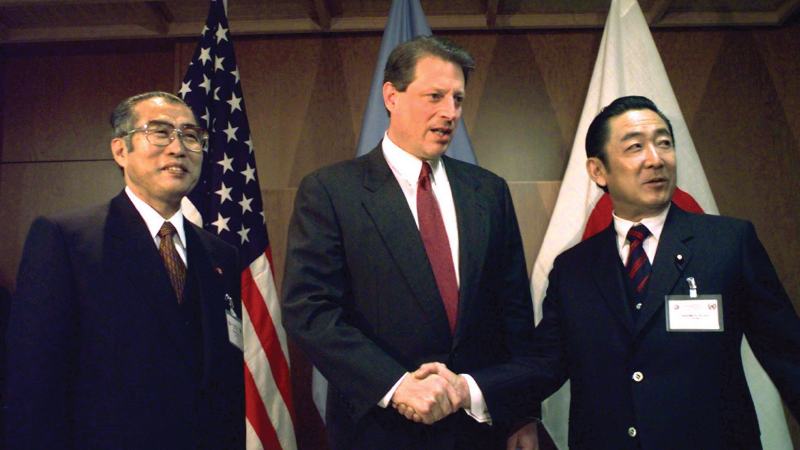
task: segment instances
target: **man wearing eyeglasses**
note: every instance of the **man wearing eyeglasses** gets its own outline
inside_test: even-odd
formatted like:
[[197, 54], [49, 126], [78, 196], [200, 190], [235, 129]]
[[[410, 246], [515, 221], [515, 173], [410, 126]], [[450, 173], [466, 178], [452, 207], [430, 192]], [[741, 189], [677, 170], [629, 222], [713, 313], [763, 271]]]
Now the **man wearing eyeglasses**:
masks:
[[183, 219], [181, 201], [197, 184], [209, 134], [197, 125], [193, 113], [180, 98], [160, 91], [133, 96], [117, 106], [110, 119], [115, 133], [110, 145], [115, 160], [123, 170], [126, 189], [105, 205], [36, 219], [29, 232], [20, 266], [8, 333], [8, 390], [7, 433], [9, 448], [244, 449], [245, 420], [244, 416], [243, 357], [235, 334], [241, 331], [240, 285], [236, 249]]

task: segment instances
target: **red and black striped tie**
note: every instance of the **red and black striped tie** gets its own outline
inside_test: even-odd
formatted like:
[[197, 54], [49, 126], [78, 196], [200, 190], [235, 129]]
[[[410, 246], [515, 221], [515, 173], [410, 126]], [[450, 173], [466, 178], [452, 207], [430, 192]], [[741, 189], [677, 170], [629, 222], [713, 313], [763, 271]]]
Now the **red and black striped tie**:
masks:
[[627, 263], [625, 267], [626, 273], [629, 279], [633, 296], [630, 300], [633, 308], [634, 313], [639, 311], [642, 302], [651, 271], [651, 265], [643, 246], [643, 242], [651, 233], [644, 225], [640, 224], [631, 228], [627, 235], [627, 239], [630, 243], [630, 250]]

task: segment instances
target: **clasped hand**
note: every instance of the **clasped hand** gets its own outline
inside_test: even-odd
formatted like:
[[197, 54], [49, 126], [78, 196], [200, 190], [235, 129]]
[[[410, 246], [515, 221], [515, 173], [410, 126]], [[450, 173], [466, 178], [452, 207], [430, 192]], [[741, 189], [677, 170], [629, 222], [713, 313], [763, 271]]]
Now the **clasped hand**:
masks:
[[457, 411], [461, 408], [468, 408], [470, 404], [470, 397], [468, 385], [463, 376], [454, 374], [443, 364], [434, 362], [423, 364], [418, 370], [406, 376], [392, 396], [392, 406], [408, 419], [427, 424], [431, 424]]

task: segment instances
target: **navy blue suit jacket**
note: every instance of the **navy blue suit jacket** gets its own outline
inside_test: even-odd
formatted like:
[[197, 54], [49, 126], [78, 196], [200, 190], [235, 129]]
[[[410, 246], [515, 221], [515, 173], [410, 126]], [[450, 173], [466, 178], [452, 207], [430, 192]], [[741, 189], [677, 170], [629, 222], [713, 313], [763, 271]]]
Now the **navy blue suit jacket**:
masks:
[[[688, 213], [673, 204], [660, 237], [645, 300], [635, 322], [627, 302], [614, 226], [562, 253], [554, 262], [543, 307], [543, 319], [536, 329], [535, 352], [544, 358], [533, 361], [529, 378], [518, 383], [531, 395], [544, 399], [570, 378], [571, 391], [569, 445], [575, 449], [761, 449], [758, 421], [744, 373], [740, 349], [743, 335], [797, 418], [800, 407], [800, 320], [750, 222], [716, 216]], [[721, 294], [724, 332], [668, 332], [666, 328], [665, 295], [690, 295], [686, 277], [695, 277], [699, 295]]]
[[186, 221], [188, 272], [196, 276], [202, 329], [202, 354], [198, 354], [198, 343], [190, 340], [193, 334], [177, 304], [164, 264], [142, 218], [124, 192], [105, 205], [49, 218], [38, 218], [32, 225], [24, 249], [11, 314], [8, 342], [9, 389], [8, 438], [10, 448], [84, 449], [103, 448], [149, 449], [244, 448], [244, 410], [243, 359], [241, 351], [229, 343], [225, 319], [226, 293], [235, 299], [237, 313], [241, 313], [236, 249]]

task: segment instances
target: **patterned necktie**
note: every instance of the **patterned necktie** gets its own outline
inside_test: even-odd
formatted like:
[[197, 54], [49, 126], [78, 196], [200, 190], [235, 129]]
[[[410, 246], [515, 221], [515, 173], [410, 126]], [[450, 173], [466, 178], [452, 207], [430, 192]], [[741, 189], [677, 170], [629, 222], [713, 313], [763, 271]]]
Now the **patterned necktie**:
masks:
[[171, 282], [179, 304], [183, 304], [183, 295], [185, 286], [186, 272], [186, 266], [177, 251], [172, 237], [178, 232], [170, 222], [164, 222], [158, 234], [161, 238], [159, 246], [159, 250], [163, 259]]
[[640, 224], [631, 228], [627, 235], [627, 239], [630, 243], [630, 250], [627, 263], [625, 267], [626, 273], [630, 281], [631, 290], [634, 298], [630, 299], [634, 313], [641, 308], [640, 307], [651, 271], [651, 265], [643, 247], [643, 242], [651, 233], [644, 225]]
[[423, 162], [418, 181], [417, 198], [417, 208], [420, 233], [442, 298], [447, 315], [451, 333], [454, 333], [456, 322], [458, 306], [458, 288], [450, 244], [439, 207], [431, 188], [430, 177], [431, 169], [428, 163]]

